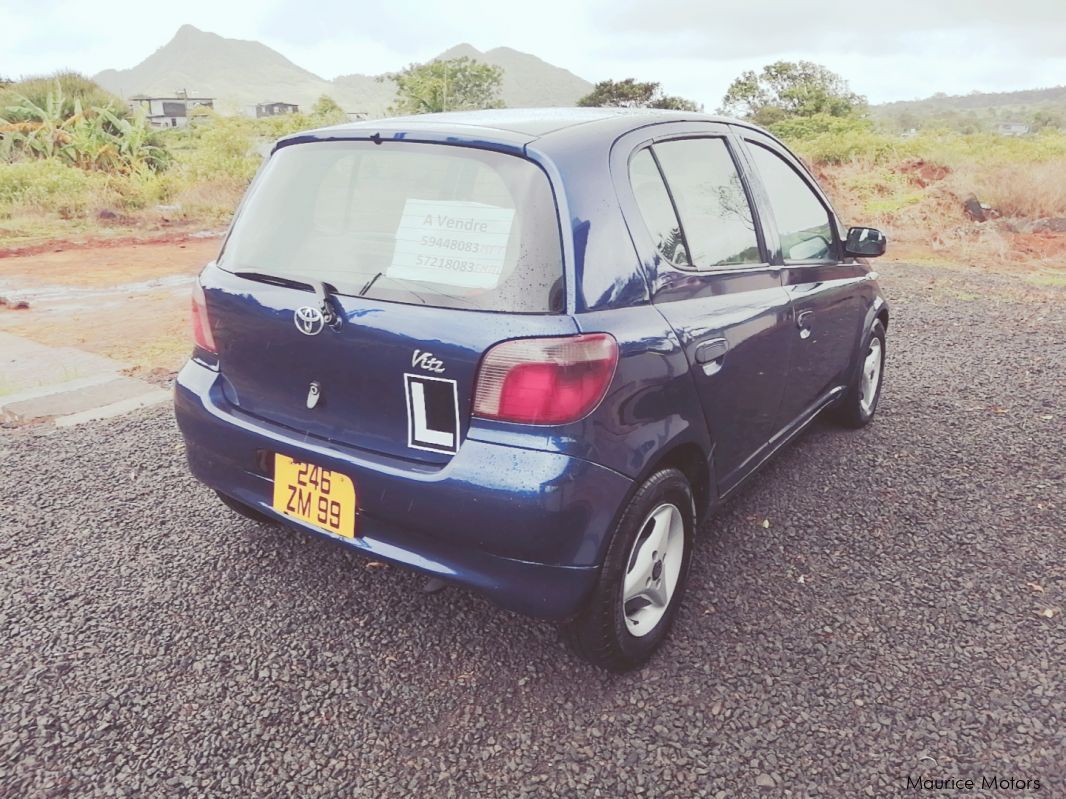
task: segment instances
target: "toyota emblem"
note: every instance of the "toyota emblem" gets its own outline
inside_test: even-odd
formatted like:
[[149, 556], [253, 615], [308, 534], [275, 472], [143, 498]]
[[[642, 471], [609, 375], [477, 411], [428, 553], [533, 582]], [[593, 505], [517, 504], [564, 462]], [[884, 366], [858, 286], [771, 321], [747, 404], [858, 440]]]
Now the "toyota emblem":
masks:
[[309, 336], [316, 335], [321, 332], [325, 325], [325, 318], [321, 311], [317, 308], [309, 306], [305, 306], [297, 309], [294, 314], [294, 322], [298, 330], [302, 333]]

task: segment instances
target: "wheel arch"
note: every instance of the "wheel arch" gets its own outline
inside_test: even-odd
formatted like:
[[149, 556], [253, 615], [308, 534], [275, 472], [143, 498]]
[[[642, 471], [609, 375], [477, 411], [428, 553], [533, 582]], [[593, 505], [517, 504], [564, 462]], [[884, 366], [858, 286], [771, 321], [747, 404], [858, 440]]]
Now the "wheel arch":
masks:
[[675, 443], [661, 452], [649, 462], [635, 481], [635, 486], [640, 486], [652, 475], [665, 468], [676, 468], [686, 477], [692, 490], [697, 522], [702, 521], [707, 515], [715, 496], [712, 471], [710, 467], [708, 455], [700, 445], [693, 440]]

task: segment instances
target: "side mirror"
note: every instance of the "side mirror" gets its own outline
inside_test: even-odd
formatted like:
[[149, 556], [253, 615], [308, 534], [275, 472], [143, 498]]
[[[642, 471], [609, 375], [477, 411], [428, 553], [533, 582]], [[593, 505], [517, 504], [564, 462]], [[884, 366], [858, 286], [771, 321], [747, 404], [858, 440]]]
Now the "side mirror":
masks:
[[882, 232], [876, 229], [867, 227], [851, 227], [848, 232], [845, 248], [846, 256], [871, 258], [881, 256], [886, 252], [887, 238]]

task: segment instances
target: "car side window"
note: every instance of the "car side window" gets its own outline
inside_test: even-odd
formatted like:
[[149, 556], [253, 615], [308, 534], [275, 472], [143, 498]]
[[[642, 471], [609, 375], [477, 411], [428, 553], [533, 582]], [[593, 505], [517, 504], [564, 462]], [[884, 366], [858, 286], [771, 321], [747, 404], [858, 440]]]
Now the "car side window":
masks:
[[649, 149], [642, 149], [630, 160], [630, 180], [640, 212], [660, 254], [674, 265], [684, 266], [691, 265], [673, 206], [657, 164]]
[[722, 138], [709, 137], [665, 141], [652, 145], [680, 217], [682, 233], [688, 246], [691, 263], [700, 269], [763, 263], [752, 213], [740, 176], [726, 143]]
[[751, 154], [766, 191], [776, 221], [785, 263], [836, 260], [836, 249], [829, 211], [807, 183], [790, 164], [775, 152], [755, 142], [749, 141]]

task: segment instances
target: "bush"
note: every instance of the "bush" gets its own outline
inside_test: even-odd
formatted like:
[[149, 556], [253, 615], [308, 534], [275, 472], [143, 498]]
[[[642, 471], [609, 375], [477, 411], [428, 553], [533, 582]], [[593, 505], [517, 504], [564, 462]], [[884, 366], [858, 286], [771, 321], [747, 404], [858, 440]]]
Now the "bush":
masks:
[[871, 165], [884, 163], [914, 154], [915, 149], [913, 141], [877, 132], [867, 120], [853, 117], [839, 118], [821, 116], [789, 120], [773, 126], [772, 131], [780, 137], [802, 157], [814, 164], [842, 164], [857, 160]]
[[249, 181], [254, 175], [262, 159], [255, 152], [254, 125], [250, 124], [251, 120], [234, 117], [227, 118], [212, 114], [186, 129], [169, 134], [174, 138], [173, 154], [185, 180], [191, 182], [227, 179], [243, 182]]
[[65, 217], [80, 215], [99, 204], [101, 198], [106, 200], [108, 193], [108, 178], [100, 173], [90, 173], [54, 160], [36, 160], [5, 165], [0, 171], [0, 208], [8, 216], [14, 208], [28, 208], [40, 211], [57, 213]]
[[28, 117], [9, 111], [9, 107], [18, 107], [24, 98], [41, 107], [47, 105], [49, 96], [58, 90], [63, 99], [59, 110], [64, 119], [74, 115], [76, 102], [83, 108], [108, 108], [119, 117], [129, 117], [127, 104], [120, 98], [104, 89], [95, 82], [76, 72], [59, 72], [51, 76], [30, 78], [0, 87], [0, 115], [15, 121], [25, 121]]

